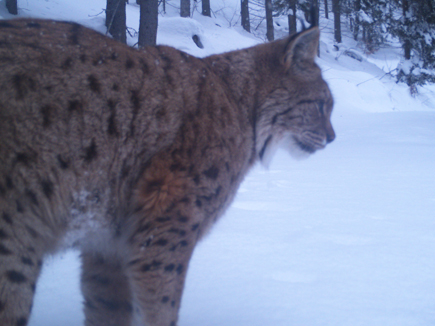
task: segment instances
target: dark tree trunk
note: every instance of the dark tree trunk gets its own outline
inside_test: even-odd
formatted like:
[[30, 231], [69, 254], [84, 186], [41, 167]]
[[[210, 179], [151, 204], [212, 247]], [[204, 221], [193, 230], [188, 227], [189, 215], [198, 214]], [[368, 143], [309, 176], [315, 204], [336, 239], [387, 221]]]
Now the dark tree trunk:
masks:
[[114, 39], [124, 43], [126, 43], [126, 17], [125, 4], [126, 4], [125, 0], [107, 0], [106, 13], [106, 27], [108, 28], [108, 32], [111, 34]]
[[328, 19], [329, 19], [329, 13], [328, 4], [328, 0], [324, 0], [324, 4], [325, 18]]
[[353, 26], [353, 36], [355, 41], [358, 40], [358, 37], [360, 26], [361, 25], [358, 12], [361, 10], [361, 0], [355, 0], [355, 10], [356, 14], [355, 19]]
[[[409, 18], [407, 18], [408, 13], [409, 9], [409, 5], [408, 0], [402, 0], [402, 6], [403, 14], [405, 21], [404, 23], [406, 31], [409, 27]], [[410, 60], [411, 56], [411, 44], [410, 40], [406, 39], [409, 37], [407, 36], [406, 35], [404, 41], [403, 46], [404, 52], [404, 56], [406, 60]]]
[[211, 17], [210, 0], [202, 0], [202, 15], [206, 16]]
[[250, 26], [249, 7], [249, 1], [247, 0], [241, 0], [241, 20], [242, 26], [246, 31], [250, 32]]
[[140, 18], [139, 35], [139, 39], [138, 43], [139, 47], [150, 46], [156, 45], [157, 30], [158, 22], [158, 0], [140, 0], [141, 3], [140, 8]]
[[337, 43], [341, 43], [342, 42], [341, 33], [341, 17], [340, 0], [332, 0], [333, 9], [334, 17], [334, 36], [335, 40]]
[[180, 16], [183, 17], [190, 17], [190, 0], [180, 0]]
[[272, 0], [265, 0], [266, 18], [266, 24], [267, 30], [266, 34], [268, 42], [269, 41], [273, 41], [274, 39], [274, 28], [273, 24], [272, 7]]
[[296, 0], [290, 0], [289, 4], [289, 8], [292, 12], [292, 14], [288, 16], [289, 30], [289, 34], [291, 35], [297, 32], [297, 26], [296, 7]]
[[7, 8], [9, 13], [15, 15], [19, 14], [18, 13], [17, 6], [17, 0], [6, 0], [6, 8]]

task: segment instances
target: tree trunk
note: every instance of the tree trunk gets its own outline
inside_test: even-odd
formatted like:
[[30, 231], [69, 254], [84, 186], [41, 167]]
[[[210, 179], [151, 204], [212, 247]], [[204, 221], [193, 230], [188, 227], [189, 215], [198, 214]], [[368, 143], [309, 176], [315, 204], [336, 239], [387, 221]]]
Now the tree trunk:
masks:
[[140, 0], [141, 3], [140, 8], [140, 18], [139, 35], [139, 39], [138, 43], [139, 47], [150, 46], [156, 45], [157, 30], [158, 20], [158, 0]]
[[126, 43], [126, 21], [125, 0], [107, 0], [106, 11], [106, 27], [108, 28], [108, 32], [111, 34], [114, 39], [124, 43]]
[[324, 4], [325, 18], [328, 19], [329, 19], [329, 15], [328, 4], [328, 0], [324, 0]]
[[[408, 30], [409, 28], [409, 19], [407, 18], [409, 9], [409, 5], [408, 0], [402, 0], [402, 8], [403, 12], [405, 29]], [[403, 45], [404, 51], [404, 56], [406, 60], [410, 60], [411, 56], [411, 43], [407, 36], [405, 36]]]
[[202, 0], [202, 15], [206, 16], [211, 17], [210, 0]]
[[267, 30], [266, 34], [268, 41], [273, 41], [274, 39], [274, 28], [273, 24], [272, 7], [272, 0], [265, 0], [266, 18], [266, 24]]
[[337, 43], [341, 43], [342, 42], [341, 33], [341, 22], [340, 18], [341, 14], [340, 5], [340, 0], [332, 0], [333, 9], [334, 17], [334, 36], [335, 40]]
[[249, 7], [249, 1], [247, 0], [241, 0], [241, 20], [242, 26], [246, 31], [250, 32], [250, 26]]
[[358, 36], [361, 23], [360, 22], [359, 16], [359, 12], [361, 9], [361, 0], [355, 0], [355, 2], [354, 6], [356, 15], [355, 18], [353, 26], [353, 36], [355, 41], [359, 40], [358, 39]]
[[6, 8], [7, 8], [9, 13], [15, 15], [19, 14], [18, 13], [17, 6], [17, 0], [6, 0]]
[[289, 35], [291, 35], [297, 32], [297, 26], [296, 7], [296, 1], [298, 0], [290, 0], [289, 3], [289, 8], [292, 12], [293, 13], [288, 15], [289, 31]]
[[180, 16], [183, 17], [190, 17], [190, 0], [180, 0]]

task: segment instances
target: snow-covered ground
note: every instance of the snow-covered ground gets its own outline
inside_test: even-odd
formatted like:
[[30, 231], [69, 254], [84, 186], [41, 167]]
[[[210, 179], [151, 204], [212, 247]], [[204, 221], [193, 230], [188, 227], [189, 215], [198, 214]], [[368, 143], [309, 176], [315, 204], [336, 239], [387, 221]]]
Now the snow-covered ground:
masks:
[[[332, 20], [322, 20], [321, 57], [318, 61], [331, 88], [336, 102], [333, 117], [337, 139], [324, 150], [304, 161], [294, 161], [285, 152], [278, 152], [268, 171], [257, 166], [242, 185], [234, 203], [207, 238], [197, 248], [190, 265], [179, 321], [179, 326], [325, 326], [434, 326], [435, 319], [435, 86], [421, 87], [416, 98], [411, 97], [406, 86], [397, 83], [386, 73], [398, 66], [400, 49], [392, 44], [371, 55], [366, 55], [346, 34], [338, 52], [334, 47], [332, 39]], [[252, 45], [263, 41], [243, 31], [238, 25], [239, 0], [212, 0], [213, 18], [202, 17], [196, 10], [192, 19], [177, 18], [176, 1], [168, 1], [167, 13], [160, 17], [158, 43], [171, 45], [197, 56], [202, 56]], [[46, 261], [37, 290], [30, 326], [80, 326], [83, 322], [79, 284], [79, 265], [77, 252], [66, 252]], [[73, 20], [103, 32], [105, 0], [19, 0], [19, 16]], [[131, 3], [127, 8], [128, 26], [138, 30], [138, 7]], [[191, 39], [193, 34], [199, 35], [205, 48], [200, 50]], [[345, 49], [361, 55], [361, 62], [344, 54]], [[10, 18], [4, 8], [4, 1], [0, 1], [0, 17]], [[276, 35], [285, 35], [282, 20], [277, 19], [281, 26]], [[132, 45], [138, 41], [134, 35], [127, 40]]]

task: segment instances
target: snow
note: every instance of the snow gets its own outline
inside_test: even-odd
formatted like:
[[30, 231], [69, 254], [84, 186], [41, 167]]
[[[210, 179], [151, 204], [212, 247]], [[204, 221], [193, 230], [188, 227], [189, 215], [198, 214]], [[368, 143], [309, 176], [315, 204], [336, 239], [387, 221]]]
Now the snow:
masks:
[[[406, 85], [399, 84], [388, 74], [400, 61], [400, 49], [393, 44], [372, 55], [365, 54], [348, 34], [337, 52], [333, 45], [332, 20], [322, 20], [321, 58], [317, 60], [335, 97], [333, 120], [337, 139], [324, 150], [303, 161], [292, 160], [285, 152], [278, 152], [268, 170], [256, 166], [240, 187], [236, 200], [208, 237], [197, 246], [190, 265], [179, 320], [179, 326], [219, 326], [223, 325], [252, 326], [327, 326], [429, 326], [435, 323], [435, 86], [420, 87], [417, 97], [411, 96]], [[171, 45], [200, 57], [257, 44], [262, 40], [242, 30], [237, 21], [240, 6], [238, 0], [212, 1], [213, 18], [202, 17], [196, 10], [192, 18], [177, 18], [177, 2], [167, 1], [167, 13], [159, 17], [158, 43]], [[69, 251], [46, 260], [38, 286], [30, 326], [78, 326], [83, 324], [80, 289], [78, 252]], [[19, 1], [19, 14], [23, 17], [42, 17], [76, 21], [104, 33], [104, 14], [105, 0], [75, 0], [70, 2], [57, 0]], [[127, 7], [128, 26], [138, 31], [139, 14], [137, 5], [130, 3]], [[360, 62], [342, 54], [349, 49], [360, 54], [364, 60]], [[192, 40], [192, 35], [198, 35], [205, 48], [200, 50]], [[0, 1], [0, 17], [11, 18], [4, 8], [4, 1]], [[137, 35], [127, 38], [130, 45], [137, 43]], [[286, 31], [282, 29], [275, 34], [283, 36]], [[264, 22], [257, 32], [264, 31]]]

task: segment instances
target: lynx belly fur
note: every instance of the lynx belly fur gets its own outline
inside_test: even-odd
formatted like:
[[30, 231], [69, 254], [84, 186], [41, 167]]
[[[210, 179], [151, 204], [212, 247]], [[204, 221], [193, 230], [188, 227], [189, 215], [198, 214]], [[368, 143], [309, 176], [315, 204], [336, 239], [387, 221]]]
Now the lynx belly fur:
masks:
[[297, 155], [309, 154], [325, 147], [335, 136], [330, 120], [333, 103], [330, 91], [314, 61], [318, 46], [319, 30], [314, 27], [285, 39], [242, 50], [199, 59], [170, 47], [160, 46], [136, 50], [74, 23], [21, 19], [0, 22], [0, 326], [23, 326], [27, 324], [38, 277], [44, 257], [62, 248], [74, 246], [82, 252], [82, 287], [87, 326], [175, 326], [189, 260], [196, 244], [228, 207], [245, 175], [256, 161], [268, 161], [276, 146], [284, 146]]

